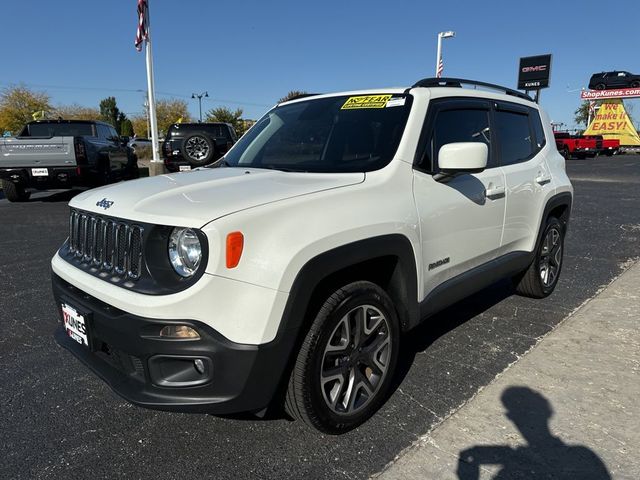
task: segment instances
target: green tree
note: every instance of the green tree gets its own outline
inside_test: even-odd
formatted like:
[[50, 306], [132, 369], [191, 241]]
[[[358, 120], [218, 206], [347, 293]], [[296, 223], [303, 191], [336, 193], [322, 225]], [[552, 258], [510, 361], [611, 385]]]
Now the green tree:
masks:
[[231, 110], [227, 107], [220, 107], [214, 108], [206, 112], [205, 122], [222, 122], [231, 124], [234, 128], [239, 137], [246, 131], [246, 122], [242, 119], [243, 111], [240, 107], [234, 111]]
[[132, 136], [134, 131], [132, 121], [127, 118], [125, 118], [120, 124], [120, 134], [124, 136]]
[[118, 122], [121, 113], [117, 105], [116, 98], [111, 96], [100, 101], [99, 105], [101, 120], [110, 124], [118, 130], [119, 129]]
[[9, 87], [4, 89], [0, 95], [0, 132], [9, 131], [15, 134], [19, 132], [26, 123], [33, 120], [33, 113], [39, 111], [49, 111], [51, 108], [49, 96], [43, 92], [36, 92], [32, 91], [23, 85]]
[[285, 96], [279, 99], [278, 102], [279, 103], [285, 102], [299, 96], [304, 95], [308, 95], [308, 92], [304, 91], [297, 90], [293, 90], [288, 92]]
[[574, 120], [577, 126], [582, 126], [585, 128], [588, 126], [589, 110], [589, 101], [583, 101], [578, 108], [574, 111]]

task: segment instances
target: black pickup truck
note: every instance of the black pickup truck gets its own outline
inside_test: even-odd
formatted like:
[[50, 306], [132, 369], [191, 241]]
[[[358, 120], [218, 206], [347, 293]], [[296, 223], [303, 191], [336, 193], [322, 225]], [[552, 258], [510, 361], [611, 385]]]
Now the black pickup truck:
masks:
[[93, 187], [139, 176], [136, 157], [132, 149], [126, 146], [112, 126], [106, 123], [95, 121], [69, 120], [38, 120], [27, 124], [16, 138], [0, 138], [0, 178], [5, 197], [11, 202], [28, 200], [31, 189], [72, 188], [76, 186]]

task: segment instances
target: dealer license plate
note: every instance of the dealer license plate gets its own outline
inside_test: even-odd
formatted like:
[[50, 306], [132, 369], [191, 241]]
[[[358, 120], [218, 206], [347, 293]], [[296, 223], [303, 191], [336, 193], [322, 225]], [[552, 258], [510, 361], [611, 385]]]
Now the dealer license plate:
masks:
[[32, 176], [36, 177], [37, 176], [48, 176], [48, 169], [46, 168], [32, 168], [31, 170]]
[[82, 345], [88, 346], [88, 331], [85, 317], [77, 312], [77, 310], [68, 304], [61, 303], [64, 327], [69, 337], [70, 337]]
[[191, 166], [187, 165], [180, 165], [179, 167], [179, 171], [181, 172], [186, 171], [191, 171]]

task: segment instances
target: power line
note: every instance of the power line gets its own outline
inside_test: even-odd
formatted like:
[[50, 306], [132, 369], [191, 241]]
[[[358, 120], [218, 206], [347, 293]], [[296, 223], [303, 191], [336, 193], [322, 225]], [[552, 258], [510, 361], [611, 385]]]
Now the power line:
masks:
[[[38, 84], [26, 83], [12, 84], [4, 82], [0, 82], [0, 85], [8, 87], [16, 85], [24, 85], [28, 87], [50, 89], [77, 90], [112, 92], [145, 93], [146, 89], [132, 89], [105, 87], [70, 86]], [[210, 101], [216, 103], [225, 103], [229, 104], [262, 107], [270, 107], [270, 105], [248, 102], [243, 102], [235, 100], [214, 98], [210, 97]], [[187, 99], [187, 100], [191, 99], [191, 96], [169, 92], [156, 91], [157, 94], [162, 96]]]

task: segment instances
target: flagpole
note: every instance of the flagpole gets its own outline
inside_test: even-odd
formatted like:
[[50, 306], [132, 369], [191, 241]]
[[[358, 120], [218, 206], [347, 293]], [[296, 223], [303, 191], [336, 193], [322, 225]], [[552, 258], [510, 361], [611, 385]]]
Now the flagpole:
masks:
[[[147, 38], [146, 39], [146, 63], [147, 75], [148, 91], [149, 111], [151, 130], [152, 150], [153, 154], [152, 159], [152, 163], [157, 164], [153, 166], [157, 168], [161, 161], [159, 157], [158, 134], [155, 99], [152, 48], [151, 42], [149, 6], [150, 0], [147, 0], [146, 19]], [[163, 171], [157, 172], [154, 167], [150, 173], [161, 173]]]

